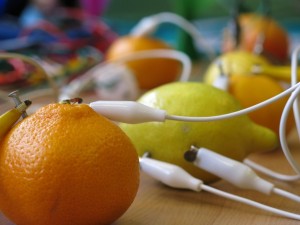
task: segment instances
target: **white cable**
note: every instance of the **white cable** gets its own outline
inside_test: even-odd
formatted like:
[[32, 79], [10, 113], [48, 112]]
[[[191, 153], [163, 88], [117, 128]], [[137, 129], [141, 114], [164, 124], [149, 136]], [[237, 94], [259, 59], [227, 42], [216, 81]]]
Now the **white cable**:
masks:
[[97, 71], [101, 70], [105, 66], [117, 64], [123, 64], [127, 62], [137, 60], [151, 58], [167, 58], [176, 60], [182, 63], [182, 70], [180, 75], [179, 80], [183, 82], [188, 81], [190, 77], [192, 68], [192, 64], [190, 58], [184, 53], [176, 50], [166, 49], [156, 49], [154, 50], [146, 50], [140, 51], [133, 53], [128, 54], [130, 55], [123, 56], [117, 59], [102, 62], [95, 66], [89, 70], [84, 74], [78, 78], [74, 80], [64, 87], [62, 91], [61, 96], [71, 96], [73, 97], [79, 94], [82, 90], [88, 86], [88, 85], [94, 78], [98, 74]]
[[[300, 116], [298, 100], [298, 96], [300, 92], [300, 90], [297, 86], [297, 89], [293, 92], [284, 109], [282, 115], [280, 126], [280, 137], [282, 149], [288, 161], [294, 170], [299, 174], [300, 174], [300, 167], [292, 155], [288, 146], [285, 133], [286, 123], [291, 107], [293, 106], [293, 110], [298, 134], [299, 137], [300, 131]], [[292, 86], [296, 85], [297, 81], [297, 76], [298, 58], [300, 50], [300, 46], [293, 51], [292, 58], [292, 73], [291, 82]]]
[[[294, 50], [292, 55], [291, 70], [291, 84], [292, 86], [296, 85], [298, 81], [297, 80], [298, 76], [297, 74], [298, 62], [298, 58], [300, 50], [300, 46]], [[294, 102], [293, 109], [295, 121], [296, 127], [298, 134], [300, 134], [300, 117], [299, 106], [298, 97]]]
[[292, 108], [293, 104], [297, 98], [299, 93], [300, 93], [300, 87], [296, 87], [298, 88], [292, 93], [285, 106], [283, 111], [280, 123], [280, 129], [279, 133], [280, 137], [280, 141], [283, 152], [286, 158], [290, 164], [291, 166], [297, 174], [300, 174], [300, 167], [292, 155], [288, 146], [286, 136], [286, 123], [290, 109]]
[[199, 148], [192, 146], [189, 150], [185, 152], [184, 156], [185, 160], [193, 163], [197, 167], [217, 176], [222, 179], [227, 181], [237, 187], [244, 189], [253, 190], [269, 195], [273, 193], [297, 202], [300, 203], [300, 197], [296, 195], [286, 191], [278, 188], [272, 183], [260, 177], [248, 166], [240, 162], [227, 157], [205, 148]]
[[300, 203], [300, 198], [299, 196], [286, 191], [275, 187], [275, 189], [274, 187], [272, 191], [275, 195], [276, 194], [289, 199], [297, 202]]
[[148, 35], [152, 33], [156, 30], [158, 25], [164, 23], [171, 23], [176, 25], [187, 32], [193, 39], [196, 47], [206, 49], [206, 50], [208, 54], [209, 58], [213, 59], [214, 58], [216, 54], [212, 46], [207, 44], [207, 43], [202, 36], [202, 35], [194, 25], [190, 22], [184, 18], [174, 13], [168, 12], [163, 12], [147, 17], [146, 17], [139, 22], [131, 31], [131, 35], [140, 36]]
[[287, 175], [279, 173], [278, 173], [263, 166], [251, 160], [246, 158], [243, 162], [244, 163], [249, 166], [255, 170], [264, 174], [268, 176], [279, 180], [286, 181], [290, 182], [299, 180], [300, 178], [300, 174], [294, 175]]
[[109, 119], [114, 121], [133, 124], [153, 121], [162, 122], [165, 120], [165, 110], [155, 109], [147, 106], [133, 101], [96, 101], [89, 104], [89, 105], [93, 110]]
[[[295, 118], [298, 135], [300, 134], [300, 117], [299, 113], [298, 96], [300, 92], [300, 88], [298, 86], [293, 93], [291, 95], [284, 108], [281, 119], [280, 124], [280, 136], [281, 146], [284, 154], [291, 166], [297, 173], [298, 174], [300, 174], [300, 167], [292, 155], [288, 146], [286, 136], [286, 122], [290, 111], [293, 106], [293, 109]], [[297, 65], [298, 57], [300, 50], [300, 46], [294, 50], [292, 56], [292, 73], [291, 82], [292, 86], [296, 86], [297, 78]]]
[[[294, 91], [298, 87], [300, 87], [300, 83], [296, 84], [298, 85], [293, 86], [281, 93], [265, 101], [253, 106], [237, 111], [231, 113], [214, 116], [200, 117], [194, 117], [173, 115], [169, 115], [165, 112], [163, 114], [161, 109], [152, 108], [137, 102], [131, 101], [101, 101], [91, 102], [90, 106], [99, 113], [108, 118], [115, 121], [129, 123], [138, 123], [154, 121], [158, 122], [162, 122], [166, 120], [173, 120], [193, 122], [206, 122], [213, 121], [222, 120], [246, 114], [252, 111], [256, 110], [281, 98], [289, 94]], [[122, 113], [126, 107], [126, 111], [130, 111], [131, 115]], [[141, 110], [137, 111], [133, 109], [140, 108]], [[142, 113], [144, 111], [146, 115]]]
[[121, 57], [115, 60], [109, 61], [107, 62], [123, 63], [127, 63], [125, 62], [132, 61], [141, 59], [152, 58], [167, 58], [176, 60], [181, 62], [182, 64], [182, 71], [181, 75], [179, 79], [181, 81], [188, 81], [190, 77], [191, 73], [192, 65], [190, 58], [184, 53], [180, 51], [168, 49], [157, 49], [153, 50], [145, 50], [132, 53], [123, 57]]
[[244, 164], [240, 162], [227, 157], [203, 147], [198, 149], [197, 147], [191, 146], [191, 149], [185, 152], [184, 157], [187, 161], [191, 162], [197, 167], [217, 176], [222, 179], [227, 181], [237, 187], [244, 189], [253, 190], [258, 191], [265, 194], [270, 194], [275, 185], [259, 177], [251, 168]]
[[[282, 210], [278, 209], [256, 202], [252, 200], [228, 193], [217, 189], [204, 184], [201, 180], [196, 178], [192, 176], [179, 166], [170, 163], [164, 162], [158, 160], [146, 158], [141, 158], [139, 159], [141, 170], [150, 176], [170, 187], [187, 189], [199, 192], [199, 191], [203, 190], [225, 198], [264, 210], [281, 216], [293, 219], [300, 220], [300, 215], [292, 213]], [[279, 194], [286, 195], [282, 190], [276, 190]]]
[[215, 116], [201, 117], [192, 117], [173, 115], [166, 115], [166, 119], [171, 120], [185, 121], [194, 122], [206, 122], [227, 119], [238, 116], [246, 114], [256, 110], [274, 102], [283, 97], [292, 93], [296, 88], [300, 87], [300, 83], [297, 83], [297, 84], [284, 91], [277, 95], [271, 98], [252, 106], [241, 110], [230, 113]]
[[[298, 94], [300, 91], [300, 83], [296, 83], [288, 89], [281, 93], [265, 101], [251, 107], [245, 109], [230, 113], [216, 116], [202, 117], [193, 117], [170, 115], [166, 114], [165, 119], [174, 120], [184, 121], [199, 122], [203, 122], [220, 120], [242, 115], [250, 112], [262, 107], [275, 101], [282, 97], [287, 96], [285, 95], [292, 94], [287, 102], [282, 114], [282, 117], [280, 123], [280, 135], [281, 145], [285, 155], [287, 159], [295, 171], [300, 175], [300, 167], [292, 156], [288, 147], [286, 139], [286, 131], [285, 133], [286, 122], [290, 109], [294, 103], [297, 98]], [[282, 178], [286, 180], [294, 180], [299, 178], [296, 176], [291, 176], [289, 179], [287, 175], [277, 176], [277, 173], [273, 173], [272, 176]], [[294, 68], [297, 68], [296, 63], [297, 65], [297, 55], [299, 51], [298, 48], [293, 55], [293, 59], [292, 63]], [[296, 80], [297, 74], [296, 75], [297, 70], [293, 69], [293, 84]], [[151, 113], [156, 114], [162, 115], [162, 112], [157, 112], [154, 108]], [[139, 118], [140, 116], [139, 114], [135, 114], [131, 119]], [[101, 106], [97, 106], [97, 110], [101, 113]], [[160, 117], [156, 117], [160, 119], [159, 121], [164, 121], [164, 119]], [[109, 108], [105, 108], [106, 112], [109, 112]], [[118, 121], [116, 114], [114, 120]], [[299, 114], [298, 111], [295, 111], [295, 115]], [[267, 170], [260, 170], [263, 172], [268, 171]], [[117, 108], [113, 107], [111, 108], [115, 110]], [[139, 120], [138, 122], [144, 122]], [[149, 111], [147, 109], [147, 114]], [[297, 118], [295, 119], [299, 122]]]
[[[297, 87], [292, 94], [289, 99], [284, 108], [280, 122], [280, 126], [279, 130], [280, 134], [280, 139], [282, 150], [289, 163], [292, 167], [297, 173], [296, 175], [287, 175], [275, 172], [248, 159], [244, 160], [244, 164], [245, 163], [254, 169], [271, 177], [284, 181], [296, 181], [300, 179], [300, 167], [291, 154], [287, 143], [286, 136], [286, 122], [290, 111], [293, 106], [293, 112], [295, 120], [296, 127], [299, 137], [300, 131], [300, 116], [298, 99], [298, 95], [300, 91], [298, 87]], [[297, 78], [298, 76], [297, 72], [298, 64], [298, 58], [300, 51], [300, 45], [293, 52], [292, 56], [291, 69], [292, 69], [291, 74], [291, 86], [294, 87], [298, 84]]]
[[282, 210], [272, 207], [256, 202], [252, 200], [235, 195], [216, 189], [206, 185], [202, 185], [201, 188], [206, 191], [225, 198], [235, 201], [264, 210], [281, 216], [297, 220], [300, 220], [300, 215], [298, 214], [292, 213]]

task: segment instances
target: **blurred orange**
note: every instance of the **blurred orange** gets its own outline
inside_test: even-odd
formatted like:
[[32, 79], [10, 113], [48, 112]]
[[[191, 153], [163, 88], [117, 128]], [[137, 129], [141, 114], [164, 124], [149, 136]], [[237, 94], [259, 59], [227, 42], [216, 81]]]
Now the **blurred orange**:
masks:
[[5, 136], [0, 146], [0, 174], [1, 178], [0, 185], [0, 207], [4, 214], [14, 222], [21, 225], [67, 225], [110, 224], [122, 215], [128, 208], [134, 200], [139, 185], [139, 166], [137, 153], [130, 140], [120, 128], [110, 121], [99, 115], [86, 105], [70, 104], [51, 104], [42, 108], [35, 113], [20, 122]]
[[[139, 85], [140, 89], [150, 89], [176, 80], [180, 70], [180, 62], [172, 59], [162, 58], [150, 58], [148, 59], [141, 59], [132, 61], [128, 61], [126, 64], [131, 70], [135, 76]], [[139, 51], [147, 50], [164, 49], [172, 49], [169, 45], [162, 41], [151, 37], [131, 36], [125, 36], [118, 39], [111, 45], [106, 54], [107, 60], [113, 60], [130, 54]]]
[[[266, 57], [273, 62], [278, 63], [283, 63], [287, 61], [289, 52], [289, 38], [287, 33], [281, 25], [276, 21], [270, 17], [265, 16], [253, 13], [244, 13], [239, 16], [239, 22], [241, 27], [241, 31], [240, 42], [238, 46], [239, 49], [248, 51], [253, 52], [257, 42], [261, 37], [263, 45], [262, 44], [263, 49], [262, 54]], [[234, 47], [232, 37], [224, 36], [225, 40], [223, 42], [223, 51], [225, 52], [234, 50]]]
[[[231, 75], [230, 77], [229, 92], [238, 99], [242, 106], [246, 108], [259, 103], [268, 99], [284, 91], [284, 89], [278, 82], [267, 76], [261, 75]], [[275, 133], [279, 134], [279, 130], [280, 120], [282, 113], [284, 107], [289, 97], [284, 97], [273, 103], [254, 111], [249, 113], [249, 117], [255, 122], [261, 125], [272, 129]], [[294, 126], [294, 122], [293, 117], [291, 113], [288, 118], [287, 125], [287, 132], [291, 130]]]

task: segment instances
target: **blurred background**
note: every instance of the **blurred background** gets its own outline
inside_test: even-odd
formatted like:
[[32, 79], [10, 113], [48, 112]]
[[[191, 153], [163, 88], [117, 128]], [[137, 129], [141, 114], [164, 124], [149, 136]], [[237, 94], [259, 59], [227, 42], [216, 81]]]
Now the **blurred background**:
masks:
[[[299, 43], [300, 27], [300, 17], [299, 13], [300, 7], [300, 1], [294, 0], [285, 0], [287, 1], [275, 0], [264, 1], [260, 0], [244, 0], [240, 1], [234, 0], [167, 0], [163, 1], [157, 0], [149, 1], [127, 0], [126, 4], [122, 4], [122, 0], [111, 0], [107, 8], [103, 13], [103, 17], [112, 28], [121, 35], [127, 34], [134, 25], [143, 17], [165, 11], [174, 12], [184, 17], [193, 23], [205, 37], [213, 43], [218, 51], [222, 41], [222, 35], [223, 29], [227, 26], [234, 9], [240, 7], [241, 12], [264, 13], [264, 4], [268, 5], [269, 9], [267, 9], [272, 17], [282, 25], [289, 33], [292, 44], [291, 49]], [[157, 32], [158, 36], [163, 38], [173, 44], [177, 44], [178, 48], [186, 51], [190, 54], [196, 54], [190, 45], [186, 34], [180, 33], [180, 29], [173, 25], [163, 24]]]
[[[153, 0], [149, 1], [129, 0], [79, 0], [75, 1], [61, 0], [0, 0], [0, 51], [16, 55], [0, 55], [0, 104], [7, 101], [7, 93], [16, 89], [20, 90], [21, 94], [32, 93], [37, 96], [42, 93], [33, 91], [42, 87], [50, 87], [56, 97], [61, 94], [62, 90], [74, 80], [81, 77], [88, 77], [91, 68], [108, 60], [107, 52], [115, 41], [124, 36], [129, 36], [133, 28], [144, 18], [164, 12], [170, 12], [181, 17], [188, 22], [197, 30], [197, 34], [203, 38], [200, 45], [195, 44], [195, 38], [182, 27], [171, 21], [161, 24], [151, 33], [151, 37], [155, 38], [167, 44], [172, 48], [186, 54], [193, 63], [193, 75], [201, 75], [213, 58], [229, 50], [236, 40], [227, 41], [239, 35], [241, 29], [237, 24], [237, 18], [240, 14], [249, 13], [270, 18], [278, 24], [288, 38], [287, 53], [279, 59], [275, 57], [271, 58], [275, 64], [288, 64], [292, 50], [300, 44], [300, 0], [292, 0], [235, 0]], [[91, 84], [87, 79], [79, 80], [84, 90], [95, 89], [95, 83], [97, 87], [103, 87], [102, 81], [109, 78], [101, 78]], [[139, 79], [136, 84], [132, 81], [127, 76], [123, 79], [127, 79], [124, 86], [139, 89], [146, 89], [140, 86]], [[137, 92], [121, 90], [123, 97], [117, 96], [124, 100], [128, 95], [132, 99], [138, 98]], [[283, 42], [274, 32], [273, 37], [273, 46], [282, 46]], [[98, 92], [97, 97], [113, 96], [112, 92]], [[115, 80], [109, 83], [106, 87], [111, 86]], [[134, 70], [130, 67], [131, 71], [127, 71], [128, 75]], [[71, 87], [76, 88], [77, 83]], [[156, 85], [145, 88], [148, 89]]]
[[[222, 32], [232, 17], [233, 11], [239, 8], [239, 12], [266, 13], [283, 26], [287, 30], [291, 42], [290, 49], [299, 44], [300, 22], [300, 1], [296, 0], [285, 0], [284, 3], [280, 0], [166, 0], [162, 1], [158, 0], [147, 1], [129, 0], [124, 1], [120, 0], [79, 0], [75, 1], [61, 0], [0, 0], [0, 40], [7, 40], [29, 34], [42, 19], [52, 23], [57, 29], [50, 30], [50, 26], [38, 26], [45, 33], [34, 31], [30, 40], [27, 46], [32, 45], [40, 39], [44, 38], [44, 42], [51, 41], [51, 34], [55, 36], [59, 30], [65, 32], [70, 36], [73, 31], [73, 38], [79, 38], [71, 28], [76, 27], [76, 19], [80, 19], [78, 15], [72, 15], [71, 11], [66, 12], [60, 11], [57, 8], [78, 9], [93, 16], [93, 22], [95, 26], [99, 23], [104, 23], [109, 26], [109, 30], [118, 35], [126, 35], [139, 21], [145, 17], [162, 12], [173, 12], [185, 18], [194, 24], [205, 38], [214, 45], [216, 51], [220, 51], [220, 47], [222, 42]], [[177, 26], [168, 23], [160, 25], [154, 35], [170, 43], [177, 48], [186, 52], [193, 57], [198, 57], [200, 53], [194, 50], [188, 35]], [[25, 43], [20, 43], [14, 42], [13, 46], [9, 46], [7, 41], [2, 43], [0, 49], [19, 50], [24, 47]], [[104, 51], [106, 46], [110, 44], [110, 39], [103, 43], [100, 50]], [[66, 20], [62, 21], [60, 17], [73, 17], [73, 21], [69, 20], [67, 25]], [[81, 32], [77, 29], [77, 35], [88, 35]]]

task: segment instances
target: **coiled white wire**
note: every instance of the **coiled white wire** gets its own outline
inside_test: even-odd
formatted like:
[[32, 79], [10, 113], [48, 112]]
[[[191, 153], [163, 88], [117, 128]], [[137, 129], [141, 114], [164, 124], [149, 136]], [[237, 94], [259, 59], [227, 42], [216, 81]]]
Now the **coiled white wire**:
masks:
[[[117, 59], [105, 61], [93, 67], [80, 77], [74, 80], [64, 87], [62, 91], [67, 93], [67, 95], [74, 96], [78, 95], [94, 78], [98, 73], [95, 73], [105, 66], [110, 64], [114, 65], [119, 64], [123, 64], [131, 61], [152, 58], [164, 58], [173, 59], [179, 61], [182, 65], [182, 70], [178, 80], [183, 82], [189, 80], [192, 68], [192, 64], [190, 58], [184, 53], [176, 50], [166, 49], [157, 49], [153, 50], [146, 50], [135, 52], [125, 56], [123, 56]], [[63, 96], [66, 94], [62, 93], [60, 94]]]
[[237, 111], [230, 113], [215, 116], [199, 117], [180, 116], [174, 115], [166, 115], [166, 119], [173, 120], [193, 122], [205, 122], [228, 119], [237, 116], [243, 115], [249, 113], [265, 106], [272, 103], [285, 96], [291, 94], [283, 110], [280, 122], [279, 135], [281, 146], [286, 158], [291, 166], [298, 175], [286, 175], [275, 172], [248, 159], [244, 159], [244, 163], [248, 165], [254, 169], [263, 173], [269, 176], [280, 180], [289, 181], [295, 181], [300, 179], [300, 167], [299, 165], [292, 155], [288, 146], [286, 136], [286, 123], [290, 109], [293, 107], [293, 110], [298, 134], [300, 137], [300, 114], [299, 109], [298, 96], [300, 92], [300, 83], [297, 82], [297, 77], [298, 57], [300, 50], [300, 46], [293, 51], [291, 65], [292, 69], [291, 74], [291, 87], [279, 94], [271, 98], [250, 107]]
[[299, 165], [292, 155], [289, 147], [288, 146], [286, 135], [286, 122], [290, 111], [292, 107], [296, 125], [296, 127], [299, 137], [300, 131], [300, 118], [299, 107], [298, 96], [300, 92], [300, 88], [297, 78], [298, 59], [300, 51], [300, 45], [293, 52], [292, 56], [291, 69], [291, 87], [294, 88], [292, 93], [287, 102], [284, 108], [280, 122], [279, 134], [281, 146], [283, 152], [286, 158], [293, 169], [297, 174], [295, 175], [287, 175], [275, 172], [248, 159], [244, 160], [244, 163], [248, 165], [254, 169], [269, 176], [279, 180], [288, 181], [296, 181], [300, 179], [300, 167]]
[[274, 178], [281, 180], [290, 181], [295, 181], [300, 179], [300, 166], [294, 158], [291, 153], [287, 143], [286, 132], [286, 122], [290, 111], [293, 106], [293, 110], [298, 134], [300, 134], [300, 114], [299, 109], [298, 96], [300, 92], [300, 83], [297, 82], [297, 76], [298, 58], [300, 50], [300, 46], [293, 51], [291, 65], [292, 69], [291, 74], [291, 87], [279, 94], [273, 97], [262, 102], [247, 108], [237, 111], [230, 113], [215, 116], [199, 117], [193, 117], [173, 115], [166, 115], [166, 119], [173, 120], [193, 122], [206, 122], [227, 119], [238, 116], [243, 115], [256, 110], [274, 102], [283, 97], [287, 95], [291, 94], [283, 110], [280, 122], [279, 135], [281, 146], [287, 160], [297, 175], [286, 175], [274, 172], [265, 167], [258, 164], [248, 159], [244, 160], [244, 163], [250, 166], [254, 169]]
[[143, 18], [131, 31], [131, 35], [141, 36], [146, 35], [148, 35], [156, 30], [158, 26], [159, 25], [163, 23], [170, 23], [174, 24], [178, 26], [185, 31], [192, 37], [194, 41], [195, 47], [205, 49], [210, 59], [212, 59], [215, 57], [216, 53], [212, 46], [205, 41], [202, 35], [196, 27], [190, 22], [184, 18], [176, 14], [169, 12], [163, 12], [147, 17]]

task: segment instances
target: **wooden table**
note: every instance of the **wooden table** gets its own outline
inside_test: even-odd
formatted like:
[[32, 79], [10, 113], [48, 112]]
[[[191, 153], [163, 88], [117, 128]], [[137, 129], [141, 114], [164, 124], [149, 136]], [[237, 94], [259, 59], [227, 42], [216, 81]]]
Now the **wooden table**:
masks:
[[[236, 202], [225, 199], [206, 192], [196, 192], [185, 190], [179, 190], [170, 188], [162, 184], [143, 173], [142, 172], [139, 191], [133, 204], [129, 209], [114, 225], [197, 225], [201, 224], [220, 225], [233, 225], [237, 224], [248, 225], [252, 224], [275, 225], [287, 225], [300, 224], [298, 221], [282, 217]], [[219, 181], [210, 185], [216, 188], [248, 198], [270, 206], [295, 213], [300, 213], [300, 204], [276, 195], [272, 195], [268, 196], [257, 192], [239, 189], [231, 185], [224, 181]], [[288, 164], [280, 149], [273, 152], [251, 156], [250, 158], [274, 170], [288, 174], [293, 174], [292, 170]], [[289, 183], [275, 180], [262, 176], [272, 182], [278, 187], [294, 193], [300, 195], [300, 182], [291, 182]], [[300, 148], [296, 138], [296, 134], [294, 131], [289, 137], [288, 141], [296, 157], [300, 162]]]
[[[275, 225], [299, 225], [300, 221], [298, 221], [282, 217], [236, 202], [231, 201], [203, 191], [198, 193], [193, 191], [172, 189], [160, 183], [143, 173], [141, 173], [141, 178], [139, 191], [132, 205], [128, 210], [114, 225], [207, 225], [248, 225], [252, 224]], [[267, 196], [257, 192], [239, 189], [224, 181], [219, 181], [210, 185], [221, 190], [251, 199], [270, 206], [295, 213], [300, 213], [300, 203], [296, 203], [276, 195]], [[250, 158], [276, 171], [288, 174], [294, 174], [286, 160], [280, 149], [273, 152], [251, 156]], [[262, 176], [275, 183], [278, 187], [299, 195], [300, 195], [300, 181], [290, 183], [278, 181]], [[289, 136], [288, 142], [300, 163], [300, 146], [297, 140], [296, 132], [292, 132]], [[96, 97], [84, 97], [86, 103], [97, 99]], [[2, 220], [0, 214], [0, 225], [11, 225], [11, 223], [6, 223]]]

